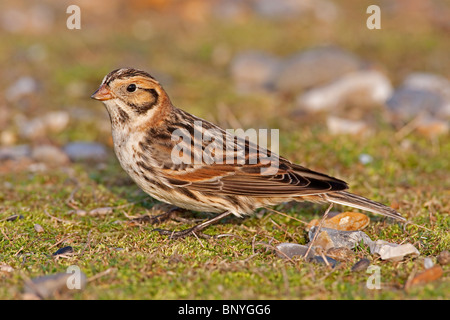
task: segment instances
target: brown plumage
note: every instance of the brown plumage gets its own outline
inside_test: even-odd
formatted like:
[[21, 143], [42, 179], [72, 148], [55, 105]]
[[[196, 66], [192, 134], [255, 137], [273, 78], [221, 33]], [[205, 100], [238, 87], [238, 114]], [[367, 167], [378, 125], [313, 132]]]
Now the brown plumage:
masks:
[[228, 215], [244, 216], [253, 213], [255, 209], [293, 200], [298, 201], [331, 202], [377, 213], [399, 220], [406, 220], [393, 209], [381, 204], [345, 191], [348, 187], [344, 181], [307, 169], [271, 152], [246, 139], [239, 138], [211, 123], [199, 118], [173, 106], [168, 96], [157, 80], [144, 71], [133, 69], [119, 69], [111, 72], [103, 80], [101, 85], [91, 98], [103, 101], [111, 119], [114, 149], [121, 165], [130, 176], [146, 193], [159, 200], [187, 209], [199, 211], [217, 213], [216, 217], [193, 228], [175, 233], [170, 233], [172, 237], [180, 237], [202, 229]]

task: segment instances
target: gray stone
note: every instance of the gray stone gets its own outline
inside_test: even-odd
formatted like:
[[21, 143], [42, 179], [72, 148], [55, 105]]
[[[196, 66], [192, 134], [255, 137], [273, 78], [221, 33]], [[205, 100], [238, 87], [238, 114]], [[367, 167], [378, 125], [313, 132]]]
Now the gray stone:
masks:
[[100, 162], [106, 160], [107, 156], [107, 151], [104, 145], [99, 143], [87, 142], [72, 142], [64, 146], [63, 150], [69, 157], [73, 161], [96, 161]]
[[11, 85], [6, 89], [5, 96], [7, 100], [12, 101], [16, 100], [22, 97], [23, 96], [31, 94], [37, 92], [39, 86], [37, 81], [33, 78], [30, 76], [23, 76], [17, 80]]
[[361, 70], [343, 75], [336, 80], [329, 84], [312, 89], [297, 97], [297, 104], [298, 108], [310, 112], [326, 111], [335, 110], [336, 108], [345, 106], [347, 102], [351, 101], [356, 98], [358, 99], [358, 104], [371, 105], [383, 105], [393, 92], [392, 86], [388, 78], [380, 72], [373, 70]]
[[[308, 246], [298, 244], [294, 243], [281, 243], [276, 246], [276, 247], [278, 251], [276, 252], [278, 257], [285, 259], [287, 258], [285, 257], [292, 258], [295, 256], [303, 257], [306, 253], [308, 249]], [[310, 257], [312, 256], [312, 252], [311, 250], [308, 256]]]
[[55, 165], [61, 165], [69, 163], [69, 158], [62, 150], [57, 147], [50, 145], [39, 145], [32, 148], [31, 156], [35, 161], [42, 162], [46, 164]]
[[335, 80], [345, 74], [359, 70], [362, 66], [361, 60], [353, 54], [336, 47], [319, 47], [297, 53], [286, 60], [275, 77], [273, 85], [278, 90], [284, 92], [301, 92], [312, 87], [325, 84]]
[[236, 85], [238, 92], [243, 93], [250, 93], [256, 91], [266, 91], [269, 89], [269, 85], [276, 71], [280, 65], [280, 60], [277, 58], [266, 53], [257, 51], [249, 51], [240, 53], [234, 57], [231, 63], [231, 75]]
[[405, 79], [403, 83], [393, 94], [387, 102], [387, 105], [396, 117], [404, 121], [408, 121], [415, 117], [420, 116], [442, 120], [450, 120], [450, 81], [442, 76], [426, 73], [412, 73]]
[[31, 153], [31, 149], [29, 145], [19, 145], [15, 146], [8, 146], [0, 147], [0, 161], [5, 160], [17, 160], [30, 157]]

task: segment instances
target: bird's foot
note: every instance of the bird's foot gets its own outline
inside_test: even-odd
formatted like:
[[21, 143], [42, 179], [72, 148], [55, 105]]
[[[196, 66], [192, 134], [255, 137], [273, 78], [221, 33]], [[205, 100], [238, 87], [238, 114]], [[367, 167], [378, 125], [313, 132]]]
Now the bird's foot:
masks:
[[227, 211], [218, 215], [195, 226], [184, 230], [178, 231], [171, 231], [157, 228], [153, 230], [158, 232], [162, 235], [168, 235], [170, 239], [177, 239], [182, 238], [193, 235], [197, 237], [208, 238], [214, 237], [207, 235], [200, 232], [212, 224], [216, 223], [221, 219], [231, 214], [231, 213]]

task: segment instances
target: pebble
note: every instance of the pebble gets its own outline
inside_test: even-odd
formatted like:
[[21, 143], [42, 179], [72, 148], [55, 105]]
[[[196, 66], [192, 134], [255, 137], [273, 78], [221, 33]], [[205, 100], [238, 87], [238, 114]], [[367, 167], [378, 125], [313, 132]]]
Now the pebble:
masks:
[[438, 255], [437, 259], [440, 265], [446, 265], [450, 263], [450, 252], [446, 250], [444, 250]]
[[327, 127], [330, 133], [334, 135], [346, 134], [353, 135], [357, 135], [366, 133], [370, 132], [369, 126], [365, 121], [359, 120], [351, 120], [338, 117], [334, 116], [328, 116], [326, 121]]
[[271, 0], [261, 0], [253, 2], [253, 10], [259, 15], [265, 18], [276, 19], [286, 19], [308, 15], [312, 15], [321, 21], [329, 22], [333, 21], [337, 18], [339, 11], [337, 6], [334, 2], [326, 0], [305, 0], [301, 1], [295, 0], [279, 0], [275, 1]]
[[305, 5], [303, 1], [283, 0], [271, 1], [273, 0], [262, 0], [254, 2], [254, 9], [256, 13], [264, 17], [269, 18], [283, 18], [294, 17], [298, 15], [306, 9]]
[[333, 269], [338, 263], [335, 259], [331, 258], [332, 257], [325, 256], [327, 263], [326, 263], [322, 256], [315, 256], [311, 258], [310, 257], [309, 261], [321, 264], [326, 264], [328, 263]]
[[[293, 258], [294, 256], [298, 256], [303, 257], [306, 253], [308, 249], [308, 246], [298, 244], [294, 243], [281, 243], [276, 246], [277, 250], [278, 250], [276, 253], [278, 257], [286, 259], [286, 255], [289, 258]], [[310, 251], [309, 256], [311, 256], [311, 252]]]
[[15, 271], [13, 270], [15, 269], [10, 266], [6, 264], [2, 263], [1, 265], [0, 263], [0, 272], [7, 272], [9, 273]]
[[436, 93], [424, 90], [406, 87], [401, 87], [395, 91], [393, 95], [389, 98], [386, 104], [396, 119], [406, 122], [410, 121], [418, 115], [432, 117], [436, 114], [443, 103], [444, 103], [442, 97]]
[[0, 132], [0, 145], [9, 146], [11, 146], [15, 144], [17, 140], [17, 135], [16, 137], [15, 133], [10, 130], [2, 130], [4, 131]]
[[15, 214], [13, 215], [12, 215], [6, 218], [6, 221], [14, 221], [18, 219], [16, 218], [23, 219], [24, 219], [24, 216], [22, 215]]
[[26, 95], [32, 94], [37, 92], [39, 87], [37, 80], [30, 76], [22, 76], [6, 89], [5, 96], [8, 101], [15, 101], [21, 98]]
[[286, 60], [282, 65], [279, 72], [275, 76], [273, 85], [278, 91], [298, 93], [316, 86], [332, 82], [345, 74], [359, 70], [362, 64], [359, 58], [352, 54], [337, 47], [317, 47], [295, 54]]
[[[295, 257], [304, 257], [308, 249], [308, 245], [302, 245], [294, 243], [281, 243], [276, 246], [276, 253], [279, 258], [286, 259], [288, 258], [291, 259]], [[313, 262], [321, 264], [326, 264], [326, 263], [322, 256], [314, 255], [313, 250], [309, 250], [307, 262]], [[328, 256], [325, 256], [329, 265], [334, 268], [338, 262], [336, 260]]]
[[331, 248], [327, 250], [326, 255], [336, 260], [341, 261], [349, 261], [353, 260], [355, 255], [353, 251], [351, 249], [343, 247], [338, 247], [340, 248]]
[[329, 84], [320, 87], [314, 88], [297, 97], [297, 107], [308, 112], [314, 112], [335, 110], [337, 108], [345, 106], [351, 101], [357, 99], [357, 104], [370, 106], [375, 105], [383, 105], [391, 95], [393, 90], [390, 80], [385, 75], [378, 71], [374, 70], [360, 70], [343, 75], [333, 82]]
[[421, 134], [428, 137], [434, 137], [442, 135], [448, 134], [450, 130], [450, 126], [449, 121], [445, 120], [441, 120], [433, 118], [427, 117], [422, 117], [416, 124], [416, 130]]
[[419, 256], [420, 252], [411, 244], [407, 243], [400, 245], [394, 243], [390, 243], [383, 240], [379, 240], [375, 241], [371, 241], [367, 243], [369, 247], [372, 254], [378, 254], [382, 260], [399, 261], [403, 260], [407, 256]]
[[409, 280], [405, 287], [411, 287], [409, 286], [424, 284], [439, 279], [443, 274], [443, 270], [441, 266], [440, 265], [436, 265], [418, 274], [410, 281]]
[[[316, 239], [314, 246], [317, 246], [317, 242], [325, 250], [332, 248], [347, 247], [345, 248], [353, 249], [355, 245], [360, 243], [362, 241], [366, 244], [371, 243], [372, 241], [369, 236], [365, 233], [361, 231], [344, 231], [338, 230], [322, 227], [319, 234]], [[314, 226], [308, 231], [308, 236], [311, 242], [318, 227]]]
[[15, 146], [8, 146], [0, 147], [0, 161], [9, 160], [19, 160], [24, 158], [28, 158], [31, 154], [31, 149], [29, 145], [17, 145]]
[[364, 153], [363, 153], [358, 156], [358, 158], [359, 162], [364, 165], [365, 165], [369, 164], [373, 162], [373, 157], [371, 155]]
[[432, 259], [427, 257], [427, 258], [424, 259], [424, 267], [425, 269], [429, 269], [433, 267], [434, 265], [434, 263]]
[[72, 254], [74, 251], [72, 247], [71, 246], [67, 246], [62, 248], [61, 248], [57, 250], [57, 251], [53, 253], [53, 256], [62, 255]]
[[54, 112], [50, 112], [45, 115], [31, 119], [32, 120], [25, 119], [25, 117], [21, 116], [16, 117], [16, 122], [19, 129], [20, 135], [25, 138], [31, 140], [43, 137], [49, 133], [57, 133], [61, 132], [66, 128], [70, 121], [70, 117], [68, 113], [64, 111], [56, 111]]
[[[82, 290], [86, 287], [87, 279], [86, 275], [82, 272], [77, 274], [71, 273], [59, 273], [33, 278], [30, 282], [26, 280], [24, 287], [24, 298], [29, 299], [47, 299], [52, 297], [59, 293], [72, 291], [74, 292]], [[68, 284], [76, 284], [72, 282], [76, 280], [79, 285], [79, 290], [75, 287], [71, 291]], [[79, 276], [79, 279], [75, 279], [74, 276]]]
[[36, 232], [41, 233], [45, 231], [43, 227], [42, 226], [38, 224], [34, 224], [34, 228]]
[[352, 266], [351, 271], [354, 272], [364, 271], [368, 268], [370, 264], [370, 260], [365, 258], [363, 258], [357, 262]]
[[397, 120], [407, 122], [418, 116], [428, 119], [447, 121], [450, 119], [450, 81], [442, 76], [426, 73], [413, 73], [406, 77], [402, 84], [393, 94], [387, 102], [387, 106]]
[[231, 62], [231, 75], [236, 86], [237, 91], [243, 94], [261, 91], [269, 91], [270, 82], [280, 65], [280, 59], [263, 52], [257, 51], [248, 51], [246, 52], [242, 52], [235, 56]]
[[212, 7], [212, 14], [216, 17], [225, 21], [229, 21], [236, 22], [240, 20], [244, 20], [246, 17], [249, 9], [247, 5], [246, 1], [237, 0], [220, 0]]
[[98, 207], [100, 208], [93, 209], [88, 212], [89, 215], [94, 216], [102, 216], [110, 214], [113, 212], [113, 208], [111, 207]]
[[89, 161], [100, 162], [106, 160], [107, 156], [107, 152], [105, 146], [99, 143], [89, 142], [73, 142], [65, 145], [63, 148], [64, 151], [72, 161]]
[[4, 8], [1, 12], [1, 25], [4, 30], [14, 33], [19, 32], [26, 28], [28, 18], [24, 10], [20, 10], [15, 8]]
[[[353, 212], [343, 212], [345, 213], [340, 213], [332, 217], [325, 220], [322, 225], [323, 227], [328, 228], [345, 231], [354, 231], [364, 229], [370, 222], [369, 217], [361, 213]], [[309, 230], [313, 226], [318, 226], [320, 220], [315, 219], [307, 224], [306, 230]]]
[[409, 75], [404, 81], [403, 86], [410, 88], [432, 92], [440, 96], [443, 100], [443, 104], [436, 110], [436, 117], [443, 120], [450, 119], [450, 80], [442, 76], [429, 73], [423, 73], [417, 72]]
[[31, 157], [36, 161], [51, 165], [62, 165], [66, 164], [70, 162], [69, 158], [60, 148], [50, 145], [38, 145], [32, 149], [31, 153]]

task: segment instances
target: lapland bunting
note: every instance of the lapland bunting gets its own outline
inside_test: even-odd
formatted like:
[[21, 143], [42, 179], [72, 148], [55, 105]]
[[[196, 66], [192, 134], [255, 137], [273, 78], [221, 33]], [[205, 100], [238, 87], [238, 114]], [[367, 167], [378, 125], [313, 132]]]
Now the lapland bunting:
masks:
[[215, 125], [175, 107], [158, 81], [145, 71], [128, 68], [113, 70], [105, 76], [99, 88], [91, 97], [103, 102], [110, 116], [115, 153], [122, 167], [141, 189], [154, 198], [181, 208], [197, 211], [215, 213], [214, 217], [189, 229], [176, 232], [158, 230], [163, 234], [168, 234], [172, 238], [183, 237], [202, 230], [208, 226], [231, 214], [241, 217], [252, 213], [258, 208], [274, 205], [288, 201], [306, 201], [341, 204], [387, 216], [402, 221], [406, 220], [396, 210], [379, 203], [345, 191], [348, 187], [346, 182], [306, 168], [294, 163], [247, 139], [237, 137]]

